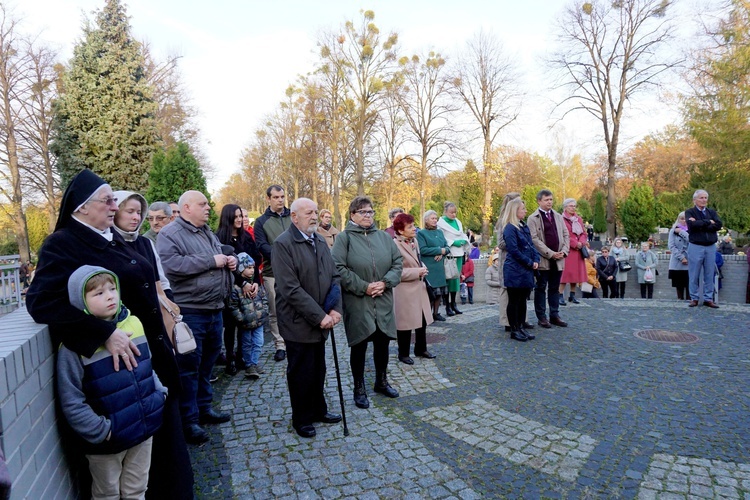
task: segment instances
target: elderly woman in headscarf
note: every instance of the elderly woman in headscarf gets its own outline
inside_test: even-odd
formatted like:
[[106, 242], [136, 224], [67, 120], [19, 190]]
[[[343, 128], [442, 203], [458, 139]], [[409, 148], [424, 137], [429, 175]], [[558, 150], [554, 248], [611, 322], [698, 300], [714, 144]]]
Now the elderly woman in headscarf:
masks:
[[109, 184], [86, 168], [73, 178], [64, 193], [55, 230], [45, 241], [39, 253], [39, 262], [35, 278], [27, 294], [27, 309], [35, 322], [48, 324], [54, 345], [62, 344], [79, 355], [90, 357], [102, 345], [112, 354], [116, 369], [131, 369], [139, 352], [126, 333], [118, 329], [115, 324], [87, 314], [71, 305], [67, 288], [68, 277], [82, 265], [101, 266], [117, 275], [120, 285], [122, 303], [141, 321], [151, 350], [153, 367], [162, 383], [169, 388], [162, 427], [154, 437], [147, 496], [155, 498], [193, 498], [193, 473], [182, 430], [178, 401], [180, 382], [172, 345], [165, 331], [156, 290], [157, 275], [155, 261], [143, 255], [112, 228], [118, 208], [117, 200]]
[[577, 205], [576, 199], [568, 198], [563, 201], [563, 211], [562, 216], [568, 230], [570, 237], [570, 252], [565, 258], [565, 263], [560, 283], [560, 305], [566, 305], [564, 295], [565, 284], [570, 284], [570, 292], [569, 301], [578, 304], [579, 302], [575, 296], [576, 285], [588, 281], [585, 261], [581, 250], [588, 247], [588, 237], [584, 223], [580, 216], [576, 215]]
[[[437, 226], [442, 232], [451, 250], [449, 258], [454, 259], [459, 273], [462, 267], [464, 256], [469, 253], [470, 246], [461, 221], [456, 217], [457, 213], [457, 207], [453, 202], [447, 201], [444, 204], [444, 214], [438, 221]], [[447, 280], [447, 285], [450, 296], [450, 301], [446, 308], [448, 315], [463, 314], [456, 306], [456, 295], [460, 289], [460, 282], [459, 278]]]

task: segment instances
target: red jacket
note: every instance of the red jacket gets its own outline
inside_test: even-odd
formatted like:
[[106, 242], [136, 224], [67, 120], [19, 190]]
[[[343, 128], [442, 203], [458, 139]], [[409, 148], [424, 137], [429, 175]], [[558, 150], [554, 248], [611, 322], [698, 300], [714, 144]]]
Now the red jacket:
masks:
[[474, 287], [474, 264], [472, 259], [466, 259], [461, 269], [461, 274], [463, 277], [462, 282], [465, 282], [468, 287]]

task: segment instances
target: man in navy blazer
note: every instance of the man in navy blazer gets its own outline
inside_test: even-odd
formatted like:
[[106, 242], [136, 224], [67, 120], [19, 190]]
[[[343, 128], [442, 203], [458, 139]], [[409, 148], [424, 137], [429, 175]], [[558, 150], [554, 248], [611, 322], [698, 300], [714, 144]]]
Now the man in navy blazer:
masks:
[[707, 207], [708, 201], [708, 192], [702, 189], [695, 191], [693, 197], [694, 207], [685, 211], [689, 237], [689, 243], [687, 252], [689, 280], [689, 290], [691, 301], [688, 307], [696, 307], [699, 303], [699, 297], [698, 293], [701, 276], [703, 277], [703, 305], [712, 308], [720, 307], [713, 302], [716, 246], [718, 239], [717, 233], [722, 227], [722, 222], [715, 210]]

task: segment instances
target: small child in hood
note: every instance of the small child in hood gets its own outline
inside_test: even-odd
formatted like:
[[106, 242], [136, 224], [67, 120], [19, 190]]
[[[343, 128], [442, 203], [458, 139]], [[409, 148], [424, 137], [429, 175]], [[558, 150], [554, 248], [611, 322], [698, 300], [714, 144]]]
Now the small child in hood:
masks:
[[[254, 296], [250, 293], [244, 293], [242, 286], [234, 284], [229, 303], [229, 309], [238, 326], [242, 357], [246, 367], [245, 376], [252, 379], [258, 379], [264, 371], [258, 364], [264, 341], [264, 329], [269, 317], [269, 312], [267, 295], [264, 286], [259, 284], [257, 292]], [[255, 262], [247, 253], [242, 252], [237, 255], [238, 259], [237, 271], [243, 280], [253, 281]]]
[[93, 266], [82, 266], [72, 273], [68, 281], [69, 300], [73, 306], [101, 320], [113, 323], [114, 327], [132, 334], [130, 338], [141, 353], [136, 357], [137, 365], [130, 371], [123, 369], [115, 372], [113, 356], [101, 345], [90, 358], [78, 355], [61, 345], [57, 354], [56, 381], [63, 414], [67, 422], [80, 438], [80, 444], [86, 454], [93, 481], [92, 498], [143, 498], [147, 487], [151, 459], [152, 437], [162, 424], [162, 416], [167, 390], [160, 382], [152, 367], [149, 348], [141, 322], [120, 302], [119, 283], [116, 274], [101, 267]]

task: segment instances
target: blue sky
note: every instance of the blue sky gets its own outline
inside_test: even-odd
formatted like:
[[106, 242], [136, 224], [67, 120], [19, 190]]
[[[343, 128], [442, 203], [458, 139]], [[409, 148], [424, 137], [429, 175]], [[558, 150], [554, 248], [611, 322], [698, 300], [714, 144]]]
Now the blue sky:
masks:
[[[517, 59], [524, 75], [524, 86], [529, 95], [521, 118], [500, 141], [505, 143], [518, 144], [545, 153], [550, 149], [549, 102], [545, 97], [548, 83], [540, 59], [552, 42], [553, 21], [570, 2], [559, 0], [490, 1], [486, 0], [445, 1], [441, 0], [374, 0], [366, 4], [353, 0], [288, 1], [284, 0], [199, 2], [194, 0], [132, 0], [126, 3], [134, 35], [141, 40], [147, 40], [157, 55], [178, 54], [185, 84], [199, 113], [198, 121], [205, 143], [204, 148], [217, 173], [208, 183], [216, 191], [237, 168], [242, 149], [248, 145], [255, 129], [265, 115], [273, 112], [289, 83], [310, 70], [315, 59], [315, 38], [322, 29], [334, 29], [348, 19], [357, 19], [362, 8], [375, 11], [375, 22], [381, 30], [399, 32], [402, 53], [409, 54], [433, 48], [450, 57], [479, 29], [493, 32]], [[70, 57], [73, 45], [80, 36], [83, 16], [102, 6], [104, 0], [16, 0], [15, 13], [23, 18], [24, 28], [33, 33], [42, 31], [41, 38], [60, 48], [65, 60]], [[676, 116], [664, 107], [662, 98], [642, 101], [624, 132], [626, 145], [674, 120]], [[583, 115], [565, 121], [566, 134], [591, 158], [601, 151], [599, 128]]]

